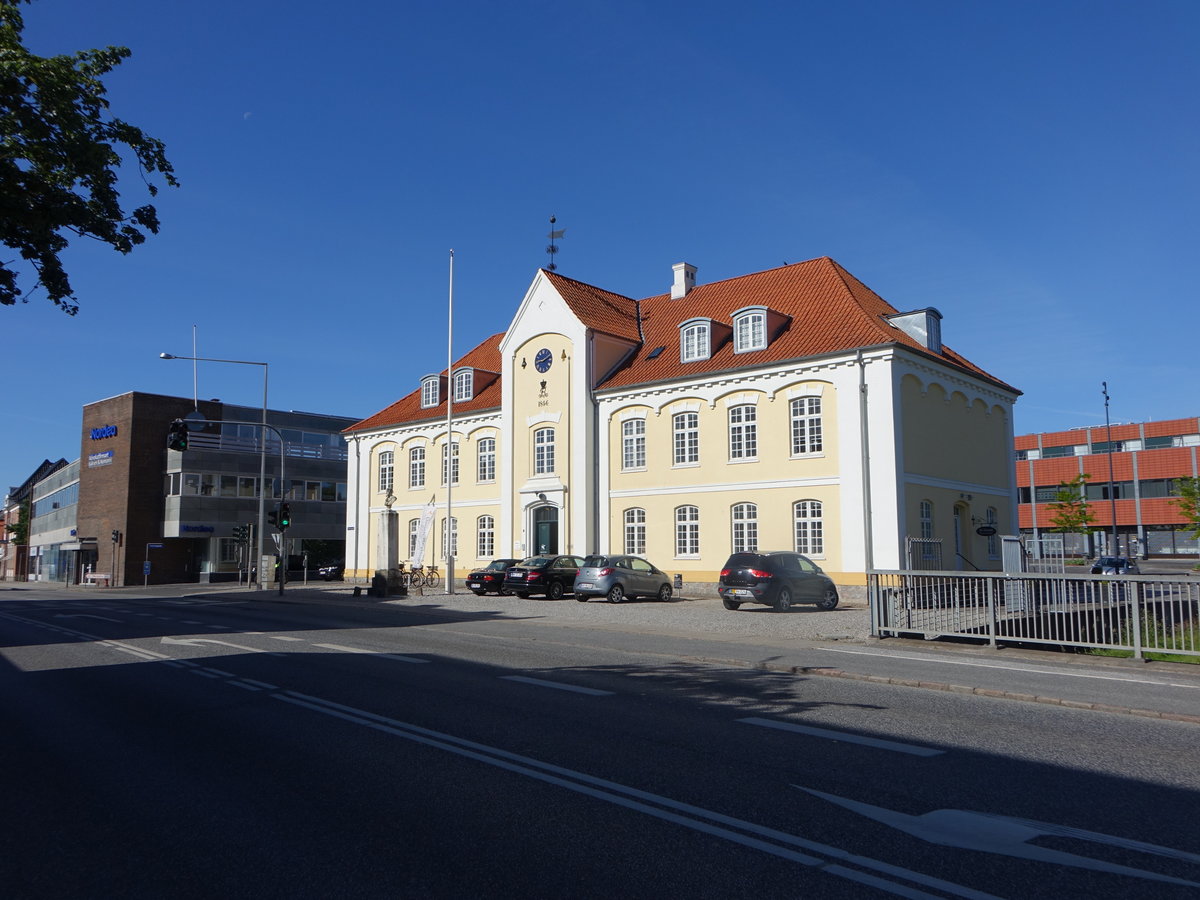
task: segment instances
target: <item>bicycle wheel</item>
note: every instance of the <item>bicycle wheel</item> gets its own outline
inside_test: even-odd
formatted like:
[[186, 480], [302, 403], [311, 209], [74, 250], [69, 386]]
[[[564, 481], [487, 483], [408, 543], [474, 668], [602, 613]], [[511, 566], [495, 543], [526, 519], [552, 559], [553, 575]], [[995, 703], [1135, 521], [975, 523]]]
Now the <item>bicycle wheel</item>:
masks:
[[426, 577], [426, 584], [432, 587], [438, 587], [440, 584], [440, 572], [436, 569], [432, 569]]
[[417, 587], [423, 586], [426, 582], [424, 574], [419, 571], [414, 571], [411, 576], [412, 582], [412, 586]]

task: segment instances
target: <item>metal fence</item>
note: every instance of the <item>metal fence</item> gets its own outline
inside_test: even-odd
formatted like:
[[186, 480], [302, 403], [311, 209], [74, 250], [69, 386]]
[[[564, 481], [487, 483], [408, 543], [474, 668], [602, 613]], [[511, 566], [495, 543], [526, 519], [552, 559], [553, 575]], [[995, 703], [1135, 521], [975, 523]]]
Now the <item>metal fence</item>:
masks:
[[1139, 659], [1150, 653], [1200, 657], [1200, 579], [1188, 576], [1104, 576], [1026, 573], [1020, 574], [911, 571], [875, 571], [867, 574], [872, 634], [879, 637], [920, 636], [926, 639], [946, 637], [975, 639], [996, 647], [999, 643], [1126, 651]]

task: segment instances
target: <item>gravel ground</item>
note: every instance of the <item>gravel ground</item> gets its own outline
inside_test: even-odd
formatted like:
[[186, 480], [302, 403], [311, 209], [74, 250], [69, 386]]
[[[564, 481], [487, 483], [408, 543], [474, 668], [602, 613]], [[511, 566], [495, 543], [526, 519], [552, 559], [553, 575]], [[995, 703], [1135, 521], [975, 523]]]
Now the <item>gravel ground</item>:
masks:
[[[403, 606], [442, 608], [472, 612], [500, 612], [521, 617], [534, 616], [570, 624], [586, 624], [592, 627], [653, 631], [692, 636], [709, 636], [721, 639], [822, 640], [866, 641], [869, 634], [869, 614], [866, 602], [847, 599], [833, 611], [820, 611], [811, 606], [796, 606], [784, 614], [764, 606], [746, 605], [736, 611], [725, 610], [717, 598], [677, 596], [667, 603], [650, 600], [629, 600], [617, 605], [598, 600], [581, 603], [570, 597], [557, 601], [533, 598], [523, 600], [514, 596], [476, 595], [464, 590], [451, 595], [426, 589], [423, 595], [415, 591], [407, 597], [394, 597], [381, 602], [363, 595], [355, 601], [352, 585], [339, 585], [316, 589], [353, 602], [394, 604]], [[302, 588], [288, 588], [293, 594]]]

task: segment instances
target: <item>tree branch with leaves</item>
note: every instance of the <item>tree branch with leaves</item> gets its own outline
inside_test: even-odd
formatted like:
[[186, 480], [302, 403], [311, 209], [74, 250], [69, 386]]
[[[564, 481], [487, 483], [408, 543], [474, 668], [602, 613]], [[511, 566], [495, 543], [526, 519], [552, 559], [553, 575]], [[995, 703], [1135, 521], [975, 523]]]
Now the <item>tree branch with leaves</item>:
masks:
[[0, 244], [15, 251], [36, 276], [33, 285], [24, 291], [18, 283], [17, 260], [0, 260], [0, 305], [26, 301], [39, 286], [62, 311], [74, 316], [80, 308], [60, 256], [72, 236], [92, 238], [126, 254], [160, 229], [156, 208], [149, 204], [125, 212], [117, 188], [123, 150], [133, 156], [149, 196], [156, 197], [158, 189], [149, 176], [157, 172], [169, 186], [179, 186], [162, 142], [110, 114], [103, 77], [131, 55], [129, 48], [113, 46], [44, 58], [29, 52], [22, 43], [24, 25], [19, 6], [32, 0], [0, 0]]
[[1175, 488], [1179, 496], [1171, 500], [1172, 504], [1178, 507], [1192, 531], [1195, 538], [1200, 540], [1200, 477], [1185, 477], [1175, 478]]
[[1091, 476], [1087, 474], [1081, 474], [1068, 481], [1060, 482], [1054, 501], [1047, 506], [1053, 511], [1050, 521], [1053, 531], [1063, 533], [1085, 533], [1090, 530], [1095, 517], [1091, 511], [1086, 496], [1087, 483]]

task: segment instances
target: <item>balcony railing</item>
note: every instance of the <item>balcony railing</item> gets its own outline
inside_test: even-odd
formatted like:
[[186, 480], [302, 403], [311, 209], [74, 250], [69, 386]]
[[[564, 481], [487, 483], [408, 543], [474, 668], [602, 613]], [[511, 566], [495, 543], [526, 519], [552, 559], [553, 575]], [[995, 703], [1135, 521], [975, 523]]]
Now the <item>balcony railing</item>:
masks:
[[[259, 439], [194, 431], [189, 436], [189, 448], [229, 452], [260, 453]], [[345, 461], [349, 458], [345, 446], [338, 446], [293, 442], [284, 442], [284, 453], [285, 457], [338, 461]], [[269, 437], [266, 444], [267, 454], [279, 455], [279, 441]]]

